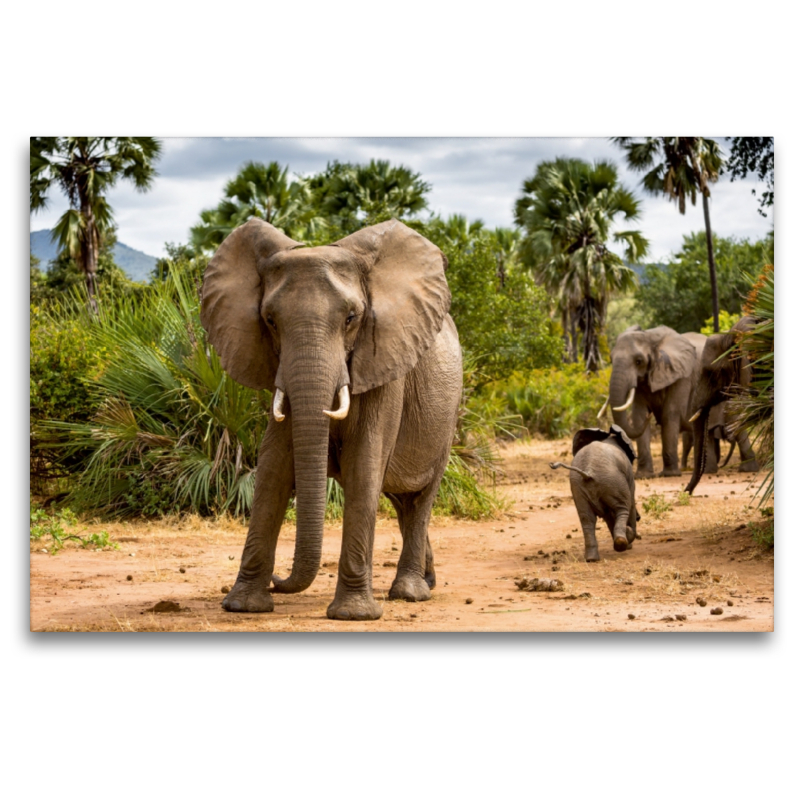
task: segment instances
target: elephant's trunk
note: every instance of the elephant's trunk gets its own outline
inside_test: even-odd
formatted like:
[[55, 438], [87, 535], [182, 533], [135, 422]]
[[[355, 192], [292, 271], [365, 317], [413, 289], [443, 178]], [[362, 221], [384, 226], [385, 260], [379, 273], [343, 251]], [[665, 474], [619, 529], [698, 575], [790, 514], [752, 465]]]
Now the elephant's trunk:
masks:
[[629, 438], [636, 439], [643, 435], [649, 422], [648, 414], [640, 414], [641, 419], [637, 419], [637, 412], [640, 408], [640, 402], [635, 400], [629, 414], [627, 405], [623, 410], [616, 410], [624, 406], [630, 397], [631, 390], [636, 388], [636, 380], [631, 381], [625, 374], [616, 373], [612, 370], [608, 402], [612, 409], [614, 423], [623, 429]]
[[290, 404], [295, 473], [297, 527], [294, 560], [290, 576], [285, 581], [273, 576], [274, 593], [294, 593], [302, 591], [310, 586], [317, 574], [320, 566], [326, 505], [327, 472], [329, 439], [329, 419], [322, 411], [329, 408], [338, 387], [339, 369], [332, 368], [337, 361], [320, 353], [320, 348], [308, 348], [287, 365], [287, 374], [298, 375], [298, 379], [287, 381], [287, 394]]
[[694, 445], [694, 465], [692, 477], [688, 485], [686, 486], [685, 491], [691, 495], [699, 482], [704, 472], [706, 464], [706, 440], [710, 410], [709, 408], [703, 408], [700, 414], [695, 420], [693, 424]]

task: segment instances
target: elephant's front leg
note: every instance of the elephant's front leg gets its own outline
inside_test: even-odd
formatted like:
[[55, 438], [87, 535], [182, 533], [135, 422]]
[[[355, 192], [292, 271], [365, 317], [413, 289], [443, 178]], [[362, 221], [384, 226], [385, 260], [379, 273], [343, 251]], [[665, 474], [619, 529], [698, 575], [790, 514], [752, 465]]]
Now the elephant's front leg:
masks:
[[[662, 477], [681, 476], [680, 464], [678, 458], [678, 443], [680, 422], [677, 415], [670, 414], [668, 409], [666, 409], [662, 416], [662, 450], [663, 468], [661, 473], [658, 474]], [[703, 446], [701, 443], [695, 446]]]
[[224, 599], [222, 605], [227, 611], [240, 612], [271, 612], [275, 606], [268, 588], [273, 575], [277, 540], [294, 484], [294, 467], [290, 426], [271, 419], [260, 446], [250, 524], [238, 576], [233, 588]]
[[388, 447], [375, 432], [350, 430], [351, 436], [345, 441], [341, 455], [341, 480], [345, 496], [342, 541], [335, 596], [327, 610], [328, 618], [346, 620], [378, 620], [382, 615], [382, 607], [373, 599], [372, 582], [372, 566], [375, 524], [382, 482], [389, 456]]
[[636, 478], [649, 478], [654, 476], [654, 469], [650, 446], [651, 429], [648, 423], [643, 434], [636, 440], [637, 448], [637, 465]]

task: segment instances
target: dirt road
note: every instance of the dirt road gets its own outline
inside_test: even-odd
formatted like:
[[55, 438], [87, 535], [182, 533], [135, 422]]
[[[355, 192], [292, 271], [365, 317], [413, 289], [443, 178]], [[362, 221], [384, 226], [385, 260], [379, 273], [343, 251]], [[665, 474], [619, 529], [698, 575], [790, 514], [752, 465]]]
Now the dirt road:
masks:
[[[769, 631], [773, 629], [773, 554], [755, 544], [748, 524], [762, 518], [748, 503], [763, 477], [736, 473], [737, 457], [717, 476], [705, 476], [687, 506], [676, 501], [689, 476], [636, 482], [641, 538], [628, 553], [615, 553], [607, 529], [598, 527], [601, 562], [587, 565], [583, 559], [583, 541], [565, 470], [550, 471], [548, 461], [568, 457], [570, 442], [520, 441], [502, 448], [505, 473], [500, 489], [510, 499], [509, 511], [502, 519], [477, 523], [436, 517], [430, 527], [438, 583], [429, 602], [413, 604], [386, 599], [399, 555], [400, 536], [395, 519], [378, 519], [374, 557], [374, 591], [384, 610], [382, 620], [368, 623], [333, 622], [324, 613], [333, 596], [342, 526], [326, 527], [321, 570], [313, 586], [299, 595], [276, 595], [273, 614], [226, 614], [220, 604], [226, 587], [233, 585], [247, 528], [236, 522], [189, 518], [177, 523], [89, 523], [85, 532], [108, 531], [119, 550], [88, 551], [70, 544], [56, 555], [42, 552], [44, 541], [31, 544], [31, 631]], [[279, 540], [276, 571], [283, 576], [290, 571], [295, 528], [286, 524]], [[518, 590], [515, 581], [524, 577], [562, 580], [563, 591], [530, 593]], [[643, 511], [643, 500], [657, 493], [669, 507], [661, 519]]]

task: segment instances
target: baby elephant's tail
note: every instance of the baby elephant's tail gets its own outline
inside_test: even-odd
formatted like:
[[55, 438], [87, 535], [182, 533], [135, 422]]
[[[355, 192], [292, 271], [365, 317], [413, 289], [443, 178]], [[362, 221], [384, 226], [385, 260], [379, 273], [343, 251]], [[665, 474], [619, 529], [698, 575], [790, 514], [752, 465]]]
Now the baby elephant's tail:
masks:
[[586, 472], [576, 467], [564, 464], [561, 462], [550, 462], [549, 465], [551, 469], [563, 468], [569, 470], [574, 471], [581, 475], [584, 479], [589, 480], [593, 480], [593, 476]]

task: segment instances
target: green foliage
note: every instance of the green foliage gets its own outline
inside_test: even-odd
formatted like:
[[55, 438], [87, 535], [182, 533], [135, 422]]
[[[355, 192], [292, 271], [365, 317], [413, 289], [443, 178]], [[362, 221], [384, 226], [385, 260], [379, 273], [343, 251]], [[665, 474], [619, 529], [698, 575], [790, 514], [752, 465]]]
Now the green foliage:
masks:
[[734, 397], [729, 403], [734, 428], [747, 430], [759, 460], [767, 473], [758, 491], [761, 497], [760, 506], [772, 498], [774, 491], [774, 400], [775, 384], [774, 361], [774, 267], [766, 265], [754, 283], [743, 309], [744, 314], [752, 316], [755, 322], [752, 328], [743, 334], [736, 345], [753, 367], [749, 390]]
[[690, 505], [690, 496], [688, 492], [682, 491], [678, 495], [677, 502], [676, 500], [676, 505], [681, 506], [686, 506]]
[[[719, 318], [719, 333], [727, 333], [741, 318], [741, 314], [729, 314], [726, 310], [721, 310]], [[715, 334], [713, 323], [713, 316], [706, 319], [705, 324], [700, 330], [700, 333], [709, 336]]]
[[603, 405], [607, 396], [610, 377], [610, 367], [594, 374], [587, 374], [579, 364], [564, 366], [558, 369], [535, 370], [525, 373], [516, 373], [507, 382], [492, 387], [493, 396], [502, 398], [509, 411], [520, 416], [524, 425], [530, 433], [554, 439], [571, 435], [580, 427], [598, 427], [604, 423], [597, 421], [597, 413]]
[[458, 247], [445, 240], [439, 232], [426, 230], [432, 241], [442, 248], [449, 261], [447, 277], [452, 296], [451, 313], [458, 329], [462, 348], [479, 364], [479, 373], [474, 376], [478, 385], [506, 378], [515, 371], [555, 365], [560, 362], [562, 345], [549, 317], [547, 295], [526, 272], [507, 264], [504, 284], [501, 288], [497, 272], [498, 246], [489, 235], [472, 238], [468, 246]]
[[69, 540], [78, 541], [83, 548], [92, 547], [96, 550], [111, 549], [118, 549], [118, 545], [112, 542], [107, 531], [103, 531], [84, 536], [65, 530], [73, 527], [78, 523], [75, 515], [70, 509], [66, 508], [49, 515], [43, 508], [30, 505], [30, 541], [49, 545], [49, 552], [54, 554], [63, 548], [65, 542]]
[[[709, 315], [711, 294], [705, 233], [698, 232], [684, 237], [683, 249], [665, 265], [652, 264], [645, 267], [636, 301], [637, 308], [645, 320], [643, 327], [647, 328], [665, 324], [679, 332], [700, 331]], [[720, 307], [720, 311], [732, 315], [741, 314], [742, 300], [751, 287], [752, 279], [747, 275], [765, 263], [771, 263], [774, 252], [774, 238], [771, 234], [763, 240], [754, 243], [734, 238], [713, 237]]]
[[534, 176], [523, 182], [523, 195], [515, 204], [515, 222], [525, 230], [520, 249], [523, 262], [552, 296], [562, 317], [562, 326], [571, 336], [570, 360], [577, 359], [577, 342], [573, 329], [578, 326], [583, 340], [583, 360], [590, 372], [600, 368], [599, 337], [604, 334], [607, 305], [612, 293], [630, 291], [635, 285], [635, 274], [609, 246], [611, 240], [623, 246], [627, 260], [635, 263], [647, 252], [648, 242], [638, 230], [611, 232], [617, 217], [631, 222], [639, 217], [639, 204], [631, 192], [618, 184], [616, 166], [603, 160], [590, 164], [579, 159], [558, 158], [554, 161], [540, 163]]
[[671, 510], [671, 506], [664, 496], [657, 493], [655, 493], [643, 499], [642, 506], [644, 512], [655, 519], [662, 519]]
[[[766, 217], [765, 208], [772, 207], [774, 200], [774, 141], [772, 137], [727, 137], [731, 144], [731, 152], [727, 166], [731, 176], [731, 180], [746, 178], [749, 173], [755, 174], [760, 181], [766, 182], [767, 189], [761, 195], [758, 212], [762, 216]], [[752, 189], [752, 194], [756, 196], [756, 190]]]

